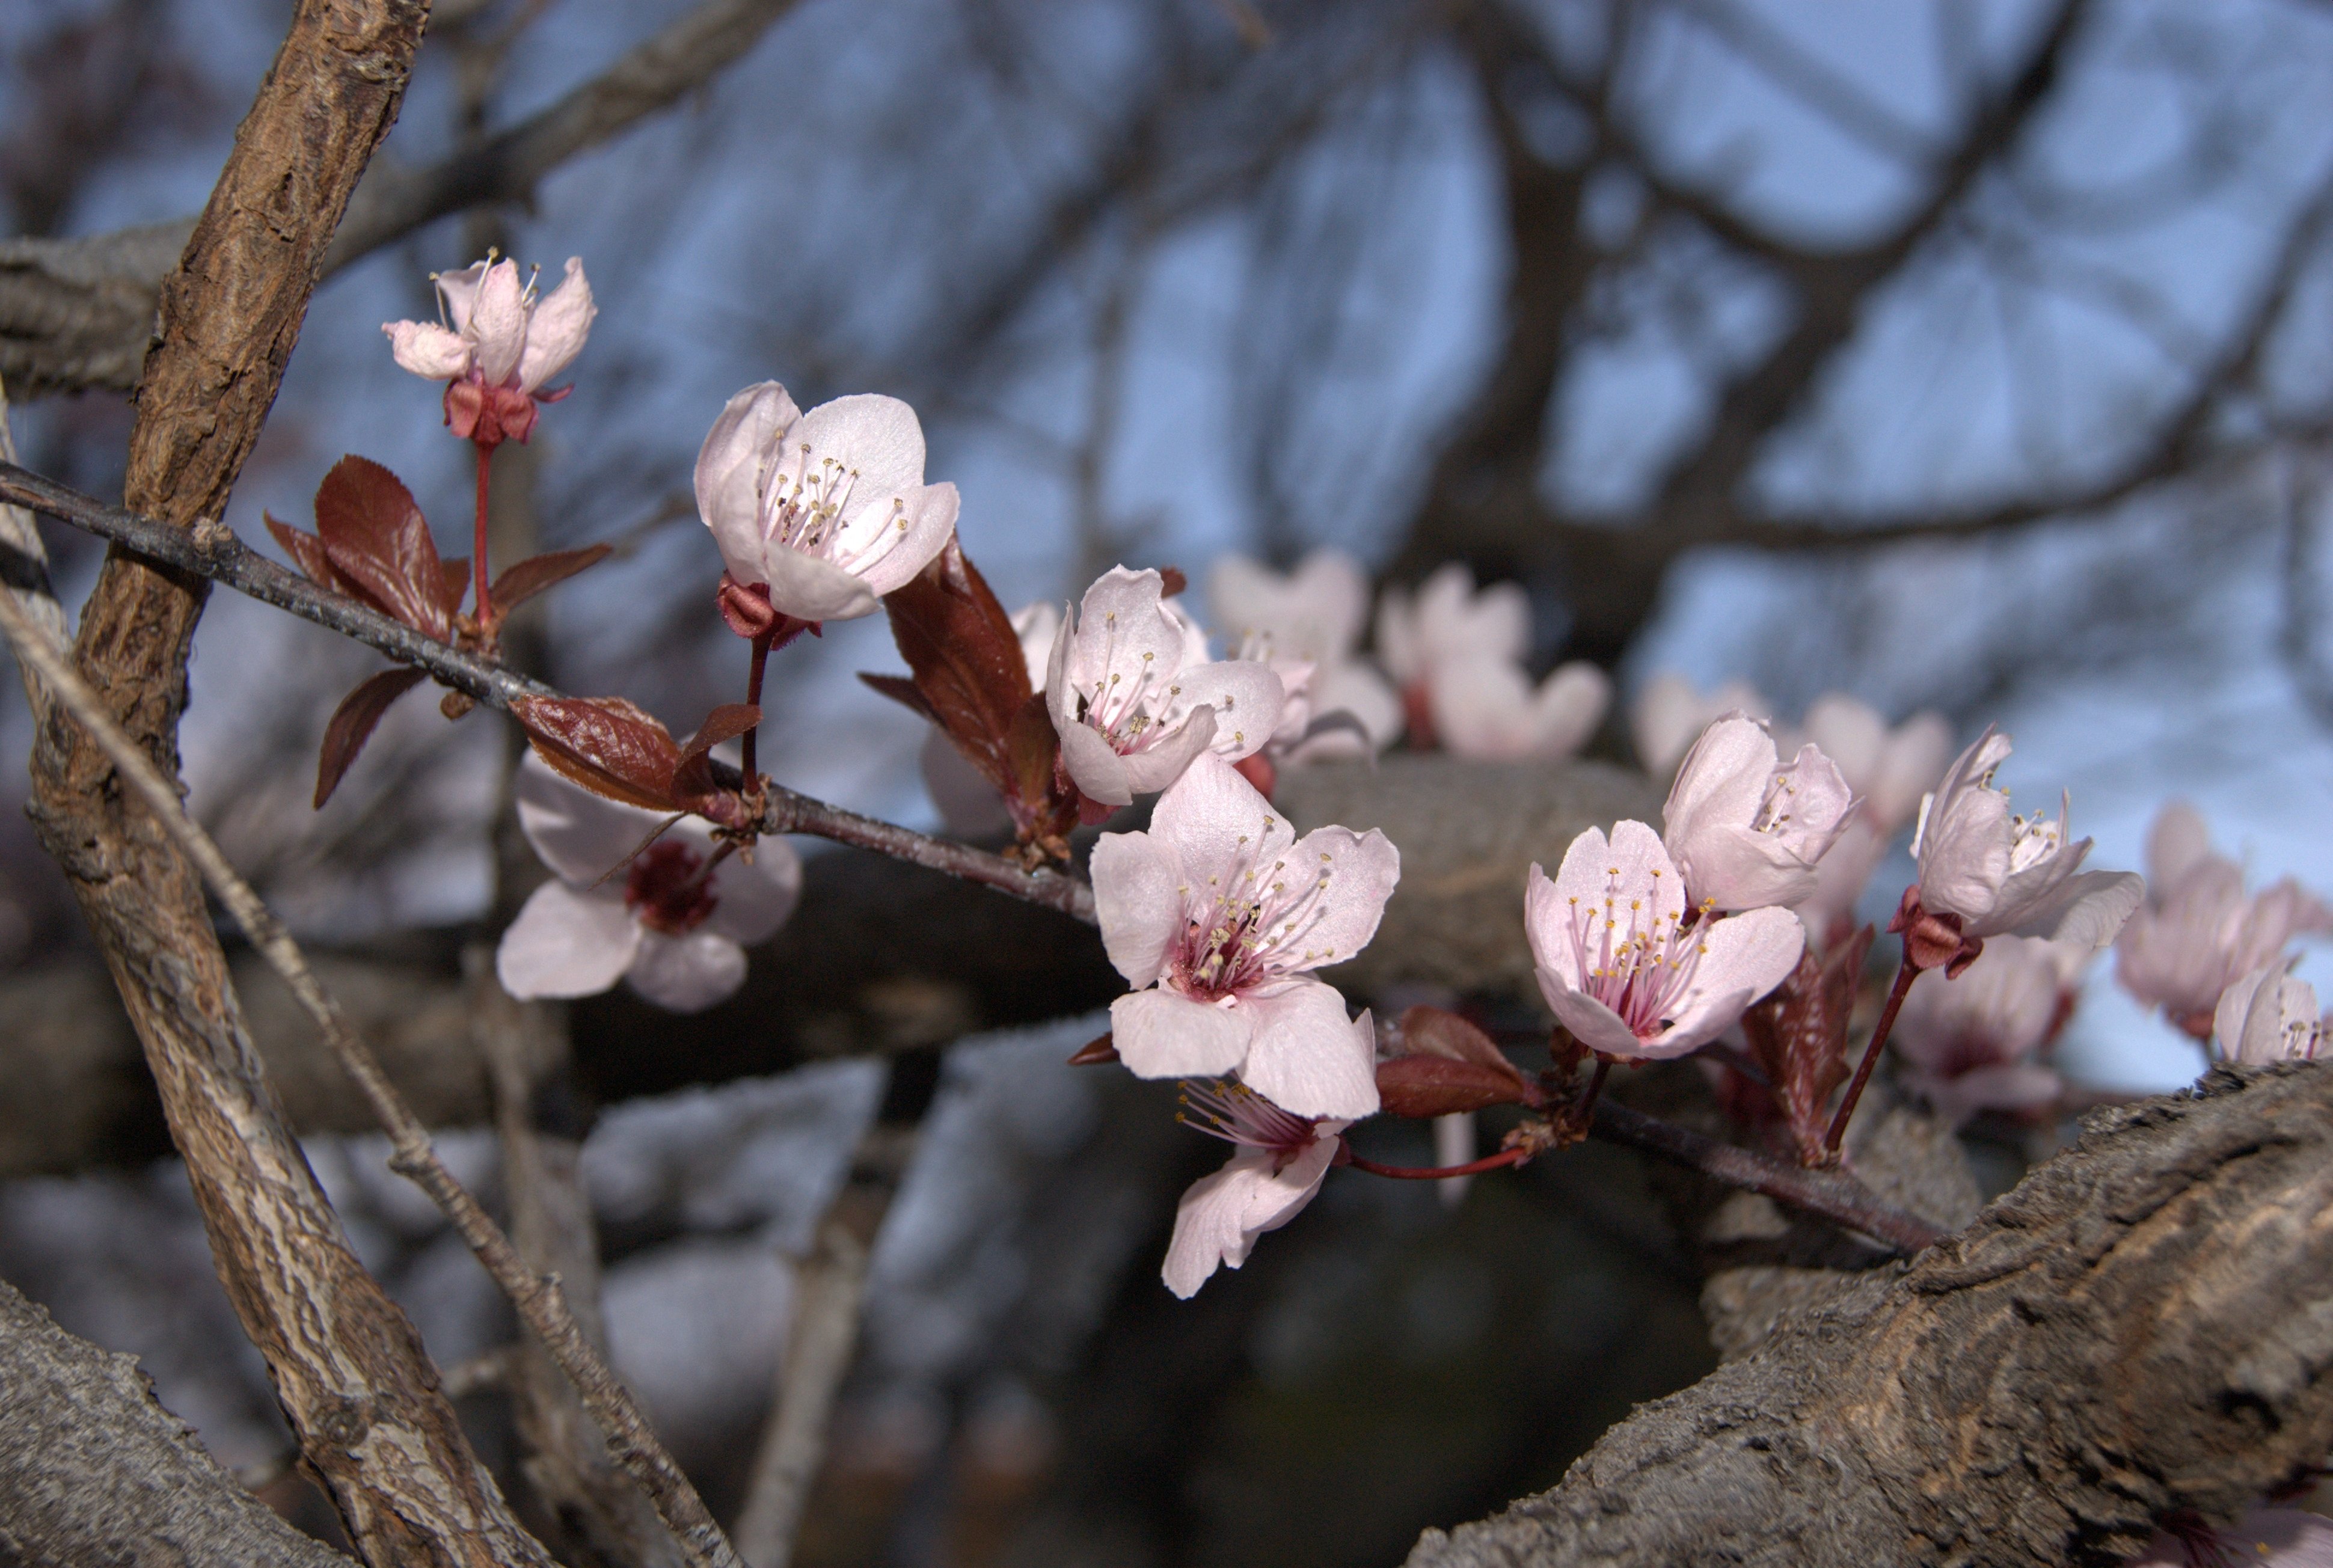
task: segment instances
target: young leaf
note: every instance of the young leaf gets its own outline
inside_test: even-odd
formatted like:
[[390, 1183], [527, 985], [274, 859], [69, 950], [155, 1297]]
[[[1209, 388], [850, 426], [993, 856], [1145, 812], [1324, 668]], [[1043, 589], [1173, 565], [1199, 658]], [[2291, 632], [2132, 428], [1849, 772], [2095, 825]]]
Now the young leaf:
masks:
[[680, 759], [672, 774], [670, 793], [674, 804], [700, 812], [715, 821], [729, 822], [736, 812], [713, 809], [725, 794], [715, 784], [709, 759], [710, 749], [758, 726], [763, 711], [754, 705], [733, 704], [715, 707], [681, 750]]
[[597, 563], [611, 553], [613, 546], [602, 544], [579, 549], [538, 554], [513, 564], [494, 581], [489, 591], [491, 601], [500, 612], [505, 613], [531, 598]]
[[453, 617], [458, 614], [470, 585], [470, 558], [461, 557], [440, 561], [441, 585], [440, 601], [450, 626]]
[[1519, 1089], [1526, 1081], [1521, 1071], [1513, 1066], [1485, 1033], [1458, 1014], [1420, 1004], [1407, 1010], [1401, 1019], [1401, 1040], [1408, 1053], [1468, 1063], [1509, 1078]]
[[517, 698], [511, 708], [547, 765], [581, 785], [604, 796], [657, 811], [671, 811], [674, 775], [682, 759], [680, 750], [662, 724], [623, 698]]
[[1115, 1063], [1121, 1060], [1114, 1044], [1114, 1034], [1105, 1033], [1081, 1047], [1066, 1061], [1070, 1065], [1092, 1065]]
[[1011, 734], [1015, 717], [1032, 694], [1025, 658], [1009, 617], [977, 571], [953, 540], [921, 574], [884, 599], [896, 642], [910, 668], [912, 682], [936, 722], [973, 766], [1011, 802], [1022, 785], [1011, 758]]
[[386, 467], [350, 455], [334, 466], [319, 486], [315, 501], [318, 532], [334, 569], [354, 582], [388, 614], [423, 633], [443, 640], [451, 630], [444, 601], [446, 584], [437, 550], [422, 514], [405, 486]]
[[1769, 1078], [1772, 1095], [1787, 1119], [1802, 1163], [1819, 1164], [1826, 1160], [1829, 1097], [1848, 1075], [1847, 1034], [1858, 981], [1875, 933], [1867, 924], [1819, 963], [1810, 953], [1801, 955], [1798, 967], [1776, 989], [1745, 1013], [1741, 1022], [1754, 1059]]
[[912, 680], [893, 675], [859, 672], [859, 679], [870, 688], [909, 708], [936, 726], [942, 725], [938, 716], [926, 700]]
[[1415, 1054], [1390, 1059], [1377, 1064], [1377, 1082], [1384, 1111], [1409, 1118], [1426, 1118], [1482, 1109], [1491, 1105], [1523, 1102], [1527, 1094], [1522, 1076], [1510, 1066], [1505, 1073], [1475, 1062], [1427, 1054]]
[[322, 540], [316, 535], [305, 533], [264, 512], [264, 523], [301, 572], [318, 586], [354, 597], [350, 584], [332, 566]]
[[398, 667], [375, 674], [349, 693], [331, 717], [322, 743], [313, 806], [322, 809], [369, 739], [386, 710], [400, 697], [427, 678], [423, 669]]

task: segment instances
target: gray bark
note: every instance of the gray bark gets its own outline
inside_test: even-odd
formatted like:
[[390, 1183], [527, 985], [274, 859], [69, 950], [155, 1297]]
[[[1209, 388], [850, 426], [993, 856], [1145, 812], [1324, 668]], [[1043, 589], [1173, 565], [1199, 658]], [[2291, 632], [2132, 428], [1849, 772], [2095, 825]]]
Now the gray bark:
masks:
[[42, 1309], [0, 1282], [0, 1381], [8, 1414], [0, 1423], [0, 1561], [30, 1568], [135, 1568], [188, 1563], [234, 1563], [248, 1568], [349, 1568], [349, 1560], [291, 1527], [216, 1464], [183, 1422], [158, 1405], [134, 1357], [110, 1353], [58, 1328]]

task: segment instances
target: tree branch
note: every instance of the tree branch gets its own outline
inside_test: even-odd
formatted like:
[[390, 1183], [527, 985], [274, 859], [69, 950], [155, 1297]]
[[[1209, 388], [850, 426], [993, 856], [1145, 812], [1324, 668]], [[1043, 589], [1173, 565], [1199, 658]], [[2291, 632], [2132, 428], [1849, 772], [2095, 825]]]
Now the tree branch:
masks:
[[1616, 1427], [1551, 1490], [1451, 1534], [1429, 1530], [1408, 1558], [1410, 1568], [1549, 1568], [1570, 1563], [1860, 1568], [1874, 1563], [1965, 1562], [2019, 1568], [2114, 1561], [2140, 1548], [2160, 1516], [2180, 1509], [2221, 1522], [2319, 1463], [2333, 1442], [2333, 1319], [2324, 1295], [2333, 1262], [2333, 1073], [2318, 1063], [2214, 1072], [2195, 1091], [2092, 1115], [2078, 1145], [2039, 1169], [1969, 1227], [1907, 1265], [1876, 1270], [1790, 1319], [1762, 1348]]

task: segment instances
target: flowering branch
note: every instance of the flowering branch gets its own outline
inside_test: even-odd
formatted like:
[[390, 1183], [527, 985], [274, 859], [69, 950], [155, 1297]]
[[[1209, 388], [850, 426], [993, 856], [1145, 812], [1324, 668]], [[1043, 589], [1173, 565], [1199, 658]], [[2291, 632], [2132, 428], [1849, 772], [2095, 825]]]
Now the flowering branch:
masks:
[[[246, 547], [232, 531], [216, 523], [184, 530], [103, 503], [10, 463], [0, 463], [0, 500], [24, 506], [101, 537], [136, 553], [204, 577], [357, 640], [485, 705], [507, 711], [519, 698], [562, 699], [562, 693], [488, 659], [425, 635], [350, 599], [334, 594]], [[756, 831], [769, 834], [804, 833], [868, 849], [1003, 891], [1092, 922], [1092, 890], [1080, 880], [1057, 871], [1028, 871], [1012, 860], [848, 811], [773, 784], [766, 784], [767, 807]], [[731, 788], [742, 781], [718, 763], [714, 776]]]

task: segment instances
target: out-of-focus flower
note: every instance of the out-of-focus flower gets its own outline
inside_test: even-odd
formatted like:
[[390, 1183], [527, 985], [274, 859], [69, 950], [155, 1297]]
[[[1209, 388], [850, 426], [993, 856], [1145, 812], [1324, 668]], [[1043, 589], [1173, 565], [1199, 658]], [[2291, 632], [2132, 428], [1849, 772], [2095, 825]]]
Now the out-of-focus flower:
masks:
[[2157, 815], [2148, 840], [2148, 898], [2132, 915], [2117, 941], [2118, 981], [2143, 1003], [2160, 1006], [2170, 1020], [2199, 1039], [2208, 1037], [2220, 997], [2238, 977], [2275, 963], [2296, 936], [2333, 931], [2333, 910], [2289, 877], [2247, 898], [2240, 864], [2210, 850], [2207, 830], [2199, 813], [2185, 802], [2172, 802]]
[[2144, 1552], [2126, 1560], [2126, 1568], [2333, 1568], [2333, 1521], [2304, 1510], [2262, 1506], [2249, 1510], [2232, 1530], [2213, 1530], [2198, 1524], [2192, 1528], [2160, 1530]]
[[522, 828], [539, 856], [557, 875], [534, 891], [501, 939], [495, 966], [504, 989], [520, 999], [583, 996], [606, 991], [622, 978], [651, 1003], [677, 1012], [702, 1011], [734, 993], [747, 972], [744, 949], [772, 936], [792, 912], [801, 885], [801, 863], [782, 840], [763, 839], [754, 847], [751, 865], [738, 853], [721, 856], [706, 825], [686, 818], [644, 850], [639, 847], [665, 819], [657, 813], [609, 800], [562, 779], [530, 752], [516, 773], [514, 790]]
[[456, 435], [490, 447], [505, 438], [526, 441], [535, 422], [537, 400], [554, 400], [564, 392], [544, 394], [542, 387], [574, 360], [583, 347], [597, 310], [579, 258], [568, 258], [562, 284], [539, 301], [533, 278], [522, 284], [514, 262], [489, 258], [460, 271], [433, 274], [444, 322], [384, 322], [397, 364], [419, 377], [448, 382], [445, 401], [446, 422]]
[[1851, 813], [1836, 841], [1815, 866], [1815, 891], [1794, 907], [1808, 931], [1810, 944], [1819, 950], [1829, 949], [1858, 927], [1854, 915], [1864, 890], [1887, 851], [1887, 839], [1861, 811]]
[[1263, 747], [1279, 724], [1284, 697], [1279, 678], [1263, 662], [1238, 659], [1205, 662], [1205, 637], [1178, 608], [1162, 605], [1162, 574], [1120, 567], [1107, 572], [1087, 591], [1076, 617], [1062, 620], [1052, 647], [1044, 691], [1061, 743], [1062, 766], [1086, 797], [1118, 806], [1173, 784], [1195, 756], [1211, 750], [1229, 761], [1245, 757]]
[[[1208, 595], [1218, 627], [1241, 648], [1243, 656], [1270, 662], [1291, 690], [1290, 707], [1274, 738], [1274, 756], [1284, 765], [1360, 755], [1390, 744], [1402, 732], [1402, 703], [1390, 686], [1354, 651], [1369, 609], [1368, 581], [1359, 563], [1343, 552], [1323, 547], [1311, 552], [1285, 576], [1240, 555], [1221, 557], [1209, 572]], [[1299, 704], [1291, 666], [1301, 663], [1311, 667]]]
[[1714, 721], [1702, 733], [1680, 765], [1664, 809], [1664, 844], [1683, 878], [1685, 901], [1722, 911], [1802, 903], [1818, 890], [1817, 865], [1836, 842], [1856, 803], [1838, 766], [1816, 745], [1805, 745], [1788, 765], [1781, 765], [1773, 738], [1763, 724], [1734, 713]]
[[2040, 939], [2011, 938], [1987, 943], [1982, 955], [1956, 979], [1933, 969], [1920, 974], [1906, 996], [1889, 1040], [1906, 1063], [1905, 1082], [1955, 1126], [1982, 1110], [2028, 1112], [2057, 1102], [2064, 1086], [2059, 1075], [2033, 1059], [2059, 1035], [2074, 1007], [2079, 974], [2094, 956], [2094, 950]]
[[737, 590], [764, 588], [773, 611], [808, 623], [870, 614], [882, 596], [902, 587], [937, 556], [954, 533], [960, 500], [953, 483], [924, 484], [926, 447], [918, 419], [910, 406], [888, 395], [859, 394], [839, 398], [802, 414], [781, 384], [765, 380], [732, 397], [705, 439], [695, 470], [696, 500]]
[[1738, 712], [1751, 718], [1770, 719], [1771, 708], [1754, 688], [1741, 681], [1728, 681], [1708, 694], [1701, 693], [1681, 676], [1665, 671], [1649, 680], [1630, 704], [1628, 717], [1632, 739], [1640, 763], [1656, 780], [1667, 775], [1710, 722], [1730, 712]]
[[2319, 1004], [2312, 986], [2290, 976], [2297, 957], [2274, 961], [2249, 972], [2232, 982], [2217, 1003], [2213, 1028], [2222, 1060], [2259, 1066], [2279, 1061], [2316, 1059], [2322, 1038]]
[[1405, 689], [1427, 680], [1436, 666], [1450, 662], [1485, 659], [1518, 665], [1528, 651], [1530, 637], [1529, 601], [1519, 584], [1502, 582], [1476, 591], [1470, 570], [1456, 562], [1435, 570], [1413, 595], [1399, 587], [1387, 588], [1381, 599], [1377, 616], [1377, 649], [1387, 672]]
[[1847, 694], [1830, 693], [1818, 698], [1807, 710], [1802, 726], [1806, 737], [1829, 756], [1886, 838], [1915, 820], [1923, 794], [1935, 786], [1952, 754], [1953, 728], [1943, 717], [1930, 711], [1916, 714], [1891, 730], [1879, 712]]
[[1717, 1035], [1792, 971], [1804, 948], [1804, 931], [1789, 909], [1767, 907], [1724, 918], [1708, 913], [1686, 923], [1683, 881], [1657, 835], [1643, 822], [1621, 821], [1608, 840], [1600, 830], [1589, 829], [1572, 842], [1553, 881], [1536, 864], [1531, 868], [1526, 898], [1526, 928], [1541, 991], [1560, 1023], [1583, 1044], [1608, 1056], [1661, 1060], [1684, 1055]]
[[1454, 755], [1483, 760], [1555, 759], [1573, 755], [1592, 736], [1610, 701], [1610, 679], [1594, 665], [1579, 660], [1558, 667], [1534, 691], [1521, 665], [1483, 656], [1447, 659], [1435, 665], [1426, 680], [1426, 704], [1435, 739]]
[[[1221, 1169], [1194, 1184], [1181, 1199], [1161, 1276], [1176, 1297], [1188, 1300], [1219, 1267], [1242, 1267], [1257, 1236], [1287, 1224], [1313, 1197], [1334, 1159], [1349, 1121], [1296, 1116], [1237, 1081], [1186, 1083], [1180, 1121], [1234, 1144], [1238, 1150]], [[1369, 1015], [1365, 1011], [1355, 1024], [1358, 1032], [1369, 1034]]]
[[2065, 801], [2054, 821], [2039, 811], [2029, 817], [2011, 815], [2007, 794], [1992, 786], [1994, 772], [2011, 752], [2011, 741], [1990, 728], [1954, 763], [1935, 794], [1924, 799], [1912, 849], [1918, 864], [1917, 902], [1926, 916], [1947, 918], [1963, 944], [2003, 934], [2046, 937], [2100, 949], [2112, 941], [2144, 893], [2144, 882], [2133, 872], [2078, 871], [2093, 841], [2068, 841]]
[[1232, 765], [1203, 752], [1157, 803], [1148, 832], [1101, 835], [1090, 862], [1099, 924], [1109, 959], [1136, 990], [1112, 1005], [1113, 1040], [1121, 1060], [1143, 1077], [1219, 1077], [1230, 1073], [1290, 1112], [1304, 1116], [1358, 1118], [1378, 1110], [1373, 1032], [1348, 1018], [1340, 994], [1309, 972], [1354, 955], [1371, 939], [1400, 873], [1398, 851], [1382, 834], [1328, 826], [1299, 839]]

